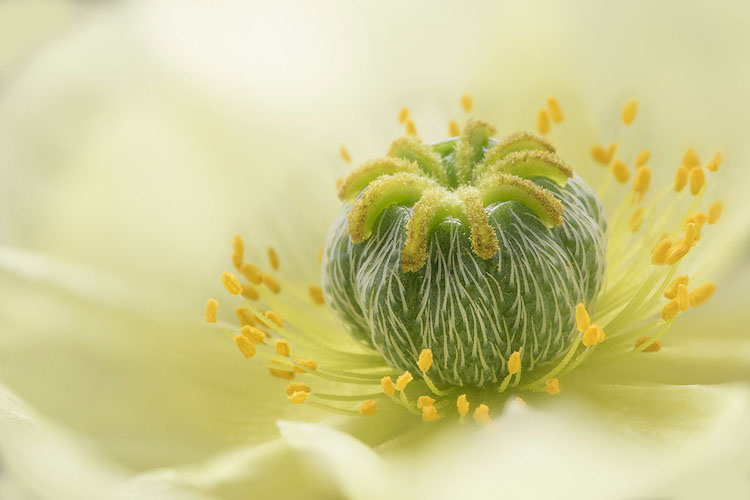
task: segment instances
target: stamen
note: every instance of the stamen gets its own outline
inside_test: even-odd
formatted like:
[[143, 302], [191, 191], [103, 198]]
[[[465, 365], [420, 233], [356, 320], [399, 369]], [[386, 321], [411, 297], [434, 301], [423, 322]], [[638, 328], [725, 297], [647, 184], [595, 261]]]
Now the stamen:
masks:
[[[661, 344], [657, 341], [653, 341], [650, 345], [640, 352], [658, 352], [661, 348]], [[637, 338], [635, 345], [636, 349], [643, 345], [651, 340], [651, 338], [646, 336], [641, 336]]]
[[680, 311], [679, 306], [676, 300], [672, 300], [672, 301], [665, 305], [662, 310], [661, 316], [664, 321], [669, 321], [675, 317], [678, 313]]
[[238, 348], [245, 358], [248, 359], [254, 356], [257, 352], [255, 347], [248, 338], [242, 335], [235, 335], [234, 340]]
[[668, 238], [663, 238], [656, 246], [652, 253], [651, 260], [651, 264], [660, 266], [666, 264], [667, 256], [672, 246], [672, 241]]
[[633, 186], [634, 191], [642, 195], [645, 194], [649, 187], [652, 175], [651, 174], [651, 168], [644, 166], [638, 169], [635, 176]]
[[289, 342], [285, 339], [278, 339], [275, 343], [275, 352], [281, 356], [288, 357], [290, 356], [291, 348]]
[[278, 282], [272, 275], [264, 273], [262, 276], [262, 281], [264, 285], [268, 288], [274, 293], [278, 294], [281, 290], [280, 284]]
[[282, 317], [277, 313], [273, 311], [268, 311], [265, 313], [265, 317], [280, 328], [284, 328], [284, 321]]
[[554, 123], [560, 123], [564, 120], [564, 116], [558, 101], [554, 96], [547, 97], [547, 104], [549, 112], [551, 118]]
[[395, 386], [390, 376], [386, 376], [381, 379], [381, 388], [383, 392], [389, 397], [394, 395], [395, 391]]
[[580, 303], [575, 307], [576, 326], [577, 330], [581, 332], [585, 332], [589, 328], [590, 324], [590, 316], [585, 307], [584, 303]]
[[459, 183], [463, 184], [469, 181], [472, 177], [474, 167], [483, 157], [484, 151], [489, 139], [496, 134], [496, 130], [491, 124], [475, 119], [470, 119], [466, 125], [456, 144], [455, 150], [455, 154], [457, 162], [457, 174]]
[[345, 162], [350, 163], [351, 163], [351, 158], [350, 154], [345, 146], [341, 145], [339, 149], [339, 155]]
[[206, 304], [205, 315], [205, 321], [208, 323], [216, 323], [217, 317], [218, 301], [214, 299], [208, 299]]
[[548, 190], [539, 187], [531, 181], [514, 176], [503, 174], [496, 174], [484, 178], [479, 187], [483, 202], [485, 206], [496, 202], [513, 200], [521, 202], [535, 214], [549, 228], [562, 225], [563, 221], [563, 207], [560, 201], [553, 196]]
[[684, 155], [682, 160], [682, 164], [689, 170], [700, 166], [700, 160], [695, 151], [693, 147], [687, 149]]
[[429, 349], [423, 349], [419, 356], [418, 362], [418, 366], [421, 372], [425, 373], [431, 368], [433, 361], [433, 352]]
[[720, 167], [722, 160], [722, 156], [721, 154], [718, 150], [710, 161], [706, 166], [707, 171], [716, 172], [719, 168]]
[[712, 296], [716, 289], [716, 285], [712, 282], [706, 282], [698, 287], [689, 294], [689, 301], [691, 306], [696, 307], [704, 303]]
[[610, 144], [606, 149], [600, 144], [596, 144], [591, 148], [590, 153], [593, 159], [598, 163], [605, 166], [609, 165], [614, 154], [615, 146], [614, 144]]
[[666, 260], [666, 265], [673, 265], [685, 256], [690, 250], [690, 246], [684, 242], [680, 241], [675, 244], [670, 250], [667, 255]]
[[456, 402], [458, 412], [461, 417], [465, 417], [467, 415], [470, 408], [470, 405], [467, 399], [466, 394], [461, 394], [457, 399], [457, 404]]
[[690, 246], [694, 246], [698, 236], [699, 232], [698, 226], [694, 222], [690, 222], [685, 225], [684, 232], [683, 241], [686, 245]]
[[548, 133], [550, 129], [549, 117], [547, 111], [543, 109], [541, 109], [538, 111], [536, 124], [537, 130], [540, 134], [544, 135]]
[[233, 248], [232, 259], [233, 264], [235, 268], [239, 270], [243, 264], [244, 254], [244, 243], [242, 239], [239, 235], [234, 235], [232, 243]]
[[322, 289], [318, 286], [312, 285], [309, 288], [309, 293], [311, 298], [313, 302], [319, 305], [325, 304], [325, 301]]
[[510, 356], [508, 360], [508, 370], [510, 375], [513, 375], [519, 372], [521, 366], [520, 351], [514, 351]]
[[680, 311], [684, 311], [688, 309], [689, 305], [689, 296], [687, 287], [684, 285], [678, 285], [677, 294], [675, 301], [677, 302]]
[[311, 389], [308, 385], [302, 382], [291, 382], [285, 387], [285, 393], [290, 396], [296, 392], [305, 392], [310, 393]]
[[417, 131], [416, 126], [413, 120], [409, 119], [407, 119], [405, 125], [405, 129], [407, 134], [415, 136], [417, 135]]
[[487, 425], [491, 424], [491, 419], [489, 415], [489, 410], [488, 406], [484, 404], [480, 404], [475, 410], [473, 414], [473, 418], [478, 424], [483, 425]]
[[461, 98], [460, 101], [461, 107], [467, 112], [471, 111], [473, 109], [474, 105], [474, 101], [472, 96], [468, 94], [464, 94]]
[[650, 158], [650, 151], [648, 150], [642, 150], [638, 155], [635, 161], [635, 165], [636, 169], [640, 167], [645, 166], [648, 162]]
[[622, 122], [626, 125], [630, 125], [634, 120], [636, 116], [638, 109], [638, 101], [635, 99], [630, 99], [625, 105], [622, 110], [621, 116]]
[[704, 171], [700, 168], [692, 168], [689, 173], [690, 187], [692, 195], [697, 195], [703, 186], [705, 182], [705, 176]]
[[604, 340], [605, 335], [603, 329], [597, 325], [591, 324], [586, 330], [583, 336], [583, 342], [584, 346], [589, 347], [596, 345], [600, 343]]
[[241, 326], [256, 326], [257, 321], [254, 315], [244, 306], [240, 306], [235, 309], [235, 313]]
[[460, 135], [460, 127], [456, 121], [452, 119], [449, 123], [448, 132], [449, 132], [449, 136], [454, 137], [456, 137]]
[[417, 403], [417, 408], [422, 409], [425, 407], [429, 406], [433, 406], [435, 402], [435, 399], [425, 395], [419, 397]]
[[240, 272], [247, 280], [256, 285], [262, 283], [262, 274], [258, 267], [253, 264], [249, 263], [243, 263], [240, 269]]
[[302, 391], [297, 391], [292, 394], [292, 395], [288, 397], [289, 401], [294, 404], [304, 404], [310, 394], [308, 392]]
[[269, 368], [269, 374], [274, 377], [284, 380], [291, 380], [295, 377], [295, 373], [293, 371], [277, 369], [273, 368]]
[[317, 362], [308, 359], [296, 358], [294, 361], [295, 365], [293, 370], [298, 373], [307, 373], [307, 370], [312, 371], [317, 371]]
[[277, 251], [272, 247], [268, 247], [267, 252], [270, 265], [273, 270], [279, 270], [280, 262]]
[[689, 282], [689, 276], [683, 275], [675, 278], [669, 285], [665, 290], [664, 297], [670, 299], [675, 299], [677, 295], [678, 286], [683, 285], [687, 286]]
[[221, 275], [221, 280], [226, 291], [233, 295], [237, 295], [242, 292], [242, 288], [239, 282], [234, 274], [227, 272], [223, 272]]
[[626, 183], [630, 179], [630, 174], [624, 162], [620, 160], [616, 160], [612, 165], [611, 169], [614, 176], [617, 181], [622, 184]]
[[376, 412], [377, 406], [377, 402], [373, 400], [369, 399], [364, 401], [359, 408], [359, 412], [362, 416], [369, 417], [374, 416]]
[[257, 328], [249, 325], [245, 325], [241, 327], [240, 333], [249, 340], [255, 345], [262, 343], [266, 338], [265, 333]]
[[435, 406], [429, 405], [431, 406], [426, 406], [422, 408], [422, 417], [425, 422], [433, 421], [439, 418], [437, 410]]
[[710, 224], [715, 224], [719, 219], [723, 211], [723, 203], [720, 201], [714, 201], [709, 207], [707, 218], [707, 222]]
[[674, 188], [675, 192], [680, 192], [687, 185], [688, 179], [688, 170], [685, 166], [680, 166], [676, 171], [674, 183]]
[[410, 112], [409, 108], [405, 107], [404, 107], [400, 109], [398, 116], [398, 123], [400, 124], [404, 124], [409, 117], [410, 116]]
[[242, 284], [242, 290], [241, 295], [245, 298], [249, 300], [253, 300], [254, 301], [259, 299], [259, 294], [256, 288], [251, 285]]
[[550, 378], [545, 383], [545, 388], [547, 393], [552, 396], [559, 394], [560, 390], [559, 378]]
[[634, 233], [638, 231], [642, 225], [644, 218], [643, 213], [644, 215], [644, 208], [638, 208], [633, 214], [629, 222], [629, 227], [630, 231]]
[[406, 387], [413, 379], [413, 377], [409, 371], [405, 371], [402, 375], [398, 377], [395, 385], [395, 389], [402, 392]]

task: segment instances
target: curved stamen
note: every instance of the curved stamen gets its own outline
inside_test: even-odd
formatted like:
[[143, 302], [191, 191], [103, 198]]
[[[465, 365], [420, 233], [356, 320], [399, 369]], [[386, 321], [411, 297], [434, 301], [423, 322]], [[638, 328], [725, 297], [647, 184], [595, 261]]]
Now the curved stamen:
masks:
[[383, 157], [366, 162], [350, 173], [341, 183], [338, 188], [338, 196], [341, 201], [350, 201], [356, 197], [368, 184], [377, 178], [386, 175], [402, 172], [417, 174], [421, 172], [419, 167], [415, 162], [407, 160], [403, 158]]
[[528, 180], [505, 174], [495, 174], [483, 178], [479, 186], [482, 201], [485, 206], [500, 201], [519, 201], [532, 211], [549, 229], [563, 224], [563, 205], [548, 190], [541, 188]]
[[480, 162], [484, 154], [484, 149], [488, 142], [489, 138], [496, 134], [496, 129], [491, 125], [487, 123], [476, 119], [471, 119], [467, 124], [457, 142], [455, 150], [458, 167], [457, 170], [459, 184], [467, 183], [472, 177], [472, 173], [476, 164]]
[[409, 173], [398, 173], [381, 177], [370, 183], [364, 192], [354, 203], [348, 217], [348, 225], [347, 232], [354, 243], [358, 243], [368, 238], [377, 219], [387, 207], [394, 204], [403, 205], [412, 205], [418, 201], [425, 190], [438, 187], [434, 181], [418, 175]]
[[568, 179], [573, 176], [573, 171], [570, 166], [554, 154], [546, 151], [531, 150], [510, 153], [501, 160], [493, 163], [486, 163], [482, 171], [477, 173], [478, 178], [497, 173], [505, 173], [525, 178], [536, 177], [544, 177], [552, 180], [562, 187], [566, 184]]
[[401, 158], [415, 162], [421, 169], [421, 170], [435, 179], [441, 184], [446, 185], [447, 181], [447, 175], [442, 163], [440, 156], [431, 148], [425, 144], [416, 136], [404, 136], [394, 141], [391, 145], [387, 154], [391, 157]]

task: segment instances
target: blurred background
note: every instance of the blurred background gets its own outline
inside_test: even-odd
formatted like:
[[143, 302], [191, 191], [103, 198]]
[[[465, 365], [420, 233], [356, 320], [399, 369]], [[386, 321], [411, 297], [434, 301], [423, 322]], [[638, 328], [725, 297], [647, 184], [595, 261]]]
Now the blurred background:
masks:
[[[717, 276], [723, 276], [725, 300], [747, 298], [748, 260], [748, 132], [750, 128], [750, 8], [747, 2], [652, 1], [498, 2], [274, 2], [173, 0], [106, 1], [1, 0], [0, 5], [0, 381], [44, 415], [92, 438], [114, 461], [134, 470], [199, 459], [238, 439], [252, 441], [254, 431], [277, 418], [261, 416], [241, 364], [222, 339], [208, 339], [197, 323], [206, 297], [219, 292], [218, 274], [228, 267], [232, 234], [242, 234], [253, 253], [272, 243], [280, 250], [286, 271], [311, 284], [319, 279], [315, 257], [338, 207], [333, 182], [351, 167], [338, 158], [339, 145], [346, 145], [356, 163], [383, 153], [391, 140], [403, 132], [395, 120], [400, 107], [410, 106], [420, 135], [429, 140], [445, 137], [449, 119], [465, 120], [458, 99], [465, 91], [475, 96], [475, 114], [496, 123], [501, 134], [534, 127], [536, 112], [548, 94], [558, 96], [568, 119], [556, 138], [565, 158], [596, 182], [605, 174], [592, 168], [587, 149], [595, 142], [613, 142], [620, 132], [619, 111], [625, 100], [636, 96], [642, 105], [634, 128], [624, 140], [634, 155], [642, 148], [651, 148], [655, 183], [669, 181], [687, 146], [694, 146], [705, 163], [717, 148], [725, 157], [720, 185], [709, 193], [726, 201], [726, 218], [715, 242]], [[142, 453], [148, 439], [157, 440], [150, 453]], [[138, 358], [140, 370], [134, 374], [130, 360]], [[161, 406], [158, 412], [135, 409]]]

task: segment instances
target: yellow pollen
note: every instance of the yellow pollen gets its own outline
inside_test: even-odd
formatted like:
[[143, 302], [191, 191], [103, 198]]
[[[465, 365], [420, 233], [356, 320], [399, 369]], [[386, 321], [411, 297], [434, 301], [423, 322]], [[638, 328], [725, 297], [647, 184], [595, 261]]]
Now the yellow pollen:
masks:
[[240, 306], [235, 309], [235, 313], [241, 326], [254, 326], [257, 321], [255, 317], [246, 307]]
[[642, 150], [638, 155], [635, 161], [635, 167], [638, 168], [647, 164], [650, 158], [650, 151], [648, 150]]
[[431, 368], [433, 361], [433, 352], [429, 349], [423, 349], [419, 356], [418, 362], [418, 366], [421, 372], [425, 373]]
[[252, 285], [242, 284], [242, 290], [241, 295], [249, 300], [259, 300], [259, 294], [256, 288]]
[[268, 257], [270, 265], [273, 270], [278, 270], [280, 265], [279, 257], [277, 251], [272, 247], [268, 247], [267, 252]]
[[547, 97], [547, 105], [549, 112], [551, 118], [554, 123], [560, 123], [564, 120], [564, 116], [558, 101], [554, 96]]
[[593, 324], [584, 332], [583, 338], [583, 343], [586, 347], [590, 347], [602, 342], [605, 335], [603, 329], [597, 325]]
[[455, 120], [450, 120], [448, 129], [450, 137], [456, 137], [460, 135], [460, 128], [458, 124]]
[[268, 288], [274, 293], [279, 293], [281, 289], [279, 282], [275, 278], [269, 274], [264, 273], [262, 276], [262, 281], [266, 286]]
[[508, 360], [508, 370], [511, 375], [518, 373], [521, 367], [520, 351], [514, 351], [510, 356]]
[[480, 404], [475, 410], [473, 414], [473, 418], [478, 424], [483, 425], [490, 425], [491, 421], [489, 414], [489, 410], [488, 406], [484, 404]]
[[470, 408], [470, 406], [466, 396], [466, 394], [461, 394], [457, 399], [457, 408], [459, 415], [463, 417], [467, 415]]
[[677, 303], [680, 311], [684, 311], [688, 309], [689, 305], [689, 296], [687, 286], [683, 285], [678, 285], [677, 294], [675, 300]]
[[606, 148], [599, 144], [592, 146], [590, 153], [593, 159], [597, 162], [605, 166], [609, 165], [615, 150], [615, 145], [611, 144]]
[[406, 133], [410, 135], [417, 135], [417, 131], [415, 123], [410, 119], [407, 119], [406, 123], [405, 124]]
[[409, 108], [405, 107], [403, 107], [399, 110], [398, 119], [398, 123], [400, 124], [404, 124], [409, 117], [410, 116], [410, 112]]
[[652, 175], [651, 174], [651, 168], [644, 166], [637, 169], [636, 176], [635, 175], [633, 186], [634, 191], [643, 194], [648, 190], [650, 183]]
[[275, 341], [275, 350], [280, 356], [289, 357], [291, 349], [289, 342], [285, 339], [280, 339]]
[[291, 371], [287, 370], [283, 370], [271, 368], [269, 368], [269, 374], [277, 378], [285, 380], [290, 380], [295, 377], [295, 373]]
[[422, 417], [423, 421], [427, 422], [437, 420], [439, 417], [436, 407], [432, 405], [422, 407]]
[[666, 264], [667, 256], [672, 246], [672, 241], [668, 238], [664, 238], [657, 244], [652, 253], [651, 260], [652, 265], [662, 265]]
[[550, 129], [549, 117], [547, 111], [542, 109], [538, 111], [536, 125], [538, 132], [543, 135], [548, 133]]
[[634, 120], [636, 116], [638, 109], [638, 101], [635, 99], [631, 99], [625, 104], [622, 110], [621, 116], [623, 124], [630, 125]]
[[666, 304], [662, 309], [661, 316], [664, 321], [669, 321], [675, 317], [678, 313], [680, 309], [678, 304], [676, 300], [672, 300], [672, 301]]
[[266, 318], [268, 318], [274, 324], [280, 328], [284, 328], [284, 319], [277, 313], [273, 311], [266, 311]]
[[339, 149], [339, 155], [345, 162], [349, 163], [351, 162], [351, 158], [350, 154], [345, 146], [341, 145]]
[[291, 382], [285, 387], [285, 393], [290, 396], [296, 392], [305, 392], [310, 393], [311, 389], [308, 385], [302, 382]]
[[719, 219], [722, 213], [723, 209], [723, 203], [720, 201], [714, 201], [709, 207], [707, 217], [707, 222], [710, 224], [715, 224]]
[[223, 272], [221, 275], [221, 282], [224, 286], [225, 290], [233, 295], [239, 295], [242, 291], [242, 286], [235, 275], [231, 273]]
[[468, 112], [472, 110], [474, 106], [474, 101], [472, 96], [468, 94], [464, 94], [460, 99], [460, 104], [463, 109]]
[[722, 155], [718, 150], [713, 157], [706, 166], [707, 171], [715, 172], [719, 169], [722, 159]]
[[688, 170], [685, 166], [681, 166], [676, 170], [674, 184], [674, 191], [679, 192], [687, 185], [688, 179]]
[[374, 416], [376, 412], [377, 406], [376, 401], [372, 400], [365, 400], [360, 406], [358, 411], [362, 416], [369, 417]]
[[244, 254], [244, 244], [242, 238], [238, 235], [234, 235], [232, 243], [233, 248], [232, 259], [233, 264], [235, 268], [239, 270], [243, 264]]
[[425, 395], [419, 397], [417, 402], [417, 406], [420, 410], [421, 409], [427, 406], [433, 406], [435, 402], [435, 399]]
[[205, 315], [205, 321], [209, 323], [216, 323], [217, 317], [218, 301], [214, 299], [208, 299], [206, 304]]
[[683, 157], [682, 162], [683, 166], [689, 169], [692, 169], [700, 166], [700, 160], [697, 155], [694, 149], [692, 147], [687, 149]]
[[623, 184], [627, 182], [630, 178], [630, 174], [624, 162], [620, 160], [616, 160], [613, 164], [611, 168], [613, 174], [615, 178], [619, 183]]
[[249, 325], [246, 325], [241, 327], [240, 333], [247, 338], [251, 343], [256, 344], [262, 343], [266, 337], [265, 333], [257, 328], [253, 327]]
[[675, 299], [677, 295], [677, 290], [679, 285], [683, 285], [687, 286], [689, 282], [689, 276], [683, 275], [675, 278], [666, 289], [664, 293], [664, 297], [670, 299]]
[[689, 171], [690, 189], [692, 194], [696, 196], [705, 183], [705, 176], [704, 171], [700, 168], [695, 168]]
[[249, 359], [256, 354], [256, 349], [249, 339], [242, 335], [235, 335], [234, 340], [238, 348], [245, 358]]
[[633, 214], [629, 222], [629, 227], [630, 231], [635, 233], [639, 230], [643, 223], [644, 219], [644, 208], [638, 208]]
[[402, 375], [398, 377], [395, 385], [395, 389], [399, 391], [403, 391], [408, 384], [413, 380], [413, 377], [409, 371], [405, 371]]
[[581, 332], [585, 332], [589, 328], [590, 324], [590, 316], [585, 307], [584, 303], [580, 303], [575, 307], [576, 326], [577, 330]]
[[[641, 352], [658, 352], [661, 348], [661, 344], [657, 341], [655, 341]], [[641, 336], [637, 338], [635, 346], [636, 348], [651, 340], [650, 337]]]
[[699, 212], [697, 212], [692, 215], [686, 220], [686, 224], [692, 222], [696, 223], [698, 227], [702, 226], [706, 223], [708, 218], [706, 214]]
[[560, 386], [558, 378], [550, 378], [545, 383], [545, 388], [547, 393], [552, 396], [557, 395], [560, 391]]
[[382, 392], [391, 397], [395, 392], [395, 387], [393, 382], [390, 376], [385, 376], [380, 380]]
[[694, 246], [696, 240], [699, 234], [699, 228], [694, 222], [690, 222], [685, 225], [684, 232], [683, 241], [686, 245], [690, 246]]
[[240, 268], [240, 272], [247, 280], [256, 285], [262, 283], [262, 274], [258, 268], [254, 264], [248, 263], [244, 263]]
[[673, 265], [685, 256], [690, 250], [690, 246], [683, 241], [679, 241], [673, 246], [668, 253], [665, 261], [667, 265]]
[[689, 295], [689, 301], [691, 306], [695, 307], [700, 305], [704, 303], [712, 296], [716, 289], [716, 285], [712, 282], [707, 282], [694, 289]]
[[309, 393], [304, 391], [297, 391], [292, 394], [292, 395], [288, 397], [289, 401], [294, 404], [304, 404], [306, 400], [309, 396]]
[[311, 298], [314, 303], [321, 305], [325, 304], [322, 288], [318, 286], [313, 285], [309, 287], [309, 293]]
[[301, 365], [299, 366], [294, 366], [293, 371], [299, 373], [306, 373], [306, 369], [312, 371], [317, 370], [317, 363], [313, 360], [298, 358], [297, 357], [294, 361], [296, 365]]

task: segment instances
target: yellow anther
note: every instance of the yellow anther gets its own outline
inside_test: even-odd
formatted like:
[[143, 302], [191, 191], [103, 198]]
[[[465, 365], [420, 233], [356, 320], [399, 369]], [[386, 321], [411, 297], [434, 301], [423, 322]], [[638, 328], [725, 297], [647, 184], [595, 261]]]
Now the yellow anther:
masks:
[[297, 366], [293, 366], [293, 371], [299, 373], [306, 373], [308, 369], [309, 371], [313, 371], [317, 370], [317, 362], [308, 359], [296, 358], [294, 361]]
[[264, 285], [268, 288], [274, 293], [280, 293], [281, 288], [279, 283], [272, 275], [264, 273], [262, 276], [262, 281]]
[[480, 404], [475, 410], [473, 414], [473, 418], [478, 424], [483, 425], [488, 425], [491, 423], [491, 419], [489, 415], [489, 410], [488, 406], [484, 404]]
[[398, 377], [395, 385], [395, 389], [399, 391], [403, 391], [406, 387], [413, 379], [413, 377], [409, 371], [405, 371], [402, 375]]
[[319, 286], [311, 285], [308, 290], [309, 290], [309, 294], [313, 302], [317, 304], [321, 305], [325, 304], [325, 301], [322, 289]]
[[287, 380], [292, 380], [295, 376], [294, 371], [271, 368], [269, 368], [269, 374], [276, 378]]
[[457, 408], [459, 415], [463, 417], [467, 415], [470, 409], [470, 405], [467, 399], [466, 394], [461, 394], [457, 399]]
[[635, 167], [638, 168], [647, 164], [650, 158], [650, 151], [648, 150], [642, 150], [637, 156], [635, 162]]
[[698, 287], [689, 294], [689, 301], [691, 306], [695, 307], [700, 305], [707, 301], [713, 294], [716, 289], [716, 285], [712, 282], [706, 282]]
[[521, 360], [519, 351], [514, 351], [510, 356], [508, 360], [508, 368], [509, 374], [513, 375], [518, 373], [521, 368]]
[[558, 378], [552, 378], [545, 381], [545, 388], [547, 393], [552, 396], [557, 395], [560, 391], [560, 386]]
[[679, 306], [676, 300], [672, 300], [664, 306], [661, 312], [661, 316], [664, 321], [669, 321], [675, 317], [678, 313], [680, 311]]
[[580, 332], [584, 332], [589, 329], [589, 327], [591, 324], [591, 319], [585, 305], [581, 304], [576, 305], [576, 329]]
[[714, 172], [718, 170], [720, 166], [722, 160], [722, 156], [720, 152], [718, 150], [706, 166], [706, 169], [709, 171]]
[[257, 322], [256, 318], [246, 307], [240, 306], [235, 309], [235, 313], [241, 326], [254, 326]]
[[551, 118], [554, 123], [560, 123], [564, 120], [564, 116], [558, 101], [554, 96], [547, 97], [547, 105], [549, 112]]
[[266, 337], [265, 333], [257, 328], [249, 325], [242, 326], [240, 331], [241, 335], [245, 336], [251, 343], [256, 344], [262, 343]]
[[311, 389], [308, 385], [302, 382], [291, 382], [285, 387], [285, 393], [290, 396], [296, 392], [305, 392], [310, 393]]
[[437, 420], [439, 417], [436, 407], [432, 405], [422, 407], [422, 417], [423, 421], [427, 422]]
[[643, 194], [648, 190], [650, 183], [652, 175], [651, 174], [651, 169], [646, 166], [638, 168], [634, 179], [633, 186], [634, 191]]
[[690, 189], [692, 194], [697, 195], [705, 183], [705, 174], [702, 168], [695, 168], [689, 171]]
[[684, 231], [683, 240], [686, 245], [690, 246], [694, 246], [696, 240], [697, 240], [699, 233], [699, 227], [694, 222], [690, 222], [685, 225]]
[[652, 253], [651, 260], [652, 265], [662, 265], [666, 264], [667, 256], [672, 246], [672, 241], [668, 238], [663, 238], [655, 247]]
[[709, 207], [707, 217], [707, 222], [710, 224], [715, 224], [719, 219], [723, 211], [723, 203], [720, 201], [714, 201]]
[[232, 243], [233, 248], [232, 259], [233, 264], [235, 268], [239, 270], [243, 264], [244, 254], [244, 243], [242, 239], [239, 235], [234, 235]]
[[274, 345], [276, 353], [280, 355], [280, 356], [289, 357], [291, 349], [289, 342], [285, 338], [276, 340]]
[[698, 227], [702, 227], [707, 221], [708, 217], [705, 213], [697, 212], [693, 214], [686, 220], [685, 225], [691, 222], [695, 222]]
[[590, 347], [596, 345], [600, 343], [604, 340], [605, 335], [603, 329], [597, 325], [593, 324], [584, 332], [583, 338], [583, 343], [586, 347]]
[[431, 406], [435, 404], [435, 399], [425, 395], [426, 396], [421, 396], [418, 398], [417, 405], [418, 408], [421, 409], [427, 406]]
[[683, 285], [687, 286], [689, 282], [689, 276], [683, 275], [675, 278], [665, 290], [664, 297], [670, 299], [675, 299], [677, 295], [677, 290], [679, 285]]
[[390, 376], [386, 376], [381, 379], [380, 384], [381, 382], [381, 388], [384, 393], [389, 396], [393, 396], [395, 390], [395, 386]]
[[643, 223], [644, 219], [644, 208], [638, 208], [633, 214], [629, 222], [629, 227], [630, 231], [635, 233], [639, 230]]
[[614, 176], [617, 181], [622, 184], [626, 183], [630, 179], [630, 174], [624, 162], [620, 160], [616, 160], [612, 165], [611, 169]]
[[271, 321], [273, 323], [279, 327], [282, 328], [284, 327], [284, 321], [282, 317], [277, 313], [273, 311], [269, 311], [265, 312], [265, 317]]
[[244, 263], [240, 268], [240, 272], [247, 280], [256, 285], [262, 283], [262, 274], [258, 268], [258, 267], [253, 264], [249, 263]]
[[350, 154], [345, 146], [341, 145], [339, 149], [339, 155], [345, 162], [349, 163], [351, 162], [351, 158]]
[[248, 339], [242, 335], [235, 335], [234, 340], [238, 348], [245, 358], [250, 358], [256, 354], [256, 349], [249, 339]]
[[547, 111], [543, 109], [538, 111], [537, 117], [536, 126], [538, 133], [543, 135], [548, 133], [550, 129], [549, 117]]
[[684, 311], [688, 309], [689, 305], [689, 297], [688, 290], [686, 285], [678, 285], [677, 294], [675, 300], [677, 303], [680, 311]]
[[272, 247], [268, 247], [267, 252], [268, 257], [270, 265], [273, 270], [278, 270], [280, 265], [279, 257], [277, 251]]
[[242, 289], [241, 285], [234, 274], [227, 272], [223, 272], [221, 275], [221, 280], [224, 287], [231, 295], [237, 295], [241, 293]]
[[377, 406], [376, 401], [372, 400], [365, 400], [360, 406], [358, 411], [362, 416], [369, 417], [374, 416], [376, 412]]
[[673, 265], [685, 256], [690, 250], [690, 246], [683, 241], [679, 241], [671, 248], [667, 255], [665, 262], [668, 265]]
[[455, 120], [450, 120], [448, 129], [450, 137], [456, 137], [460, 135], [460, 128], [458, 124]]
[[241, 295], [249, 300], [259, 300], [259, 295], [258, 291], [254, 286], [246, 284], [242, 284], [242, 290]]
[[403, 124], [404, 124], [409, 117], [410, 116], [410, 112], [409, 108], [405, 107], [403, 107], [399, 110], [398, 119], [398, 123]]
[[214, 299], [208, 299], [206, 304], [205, 313], [205, 321], [209, 323], [216, 323], [217, 317], [218, 301]]
[[289, 401], [293, 403], [294, 404], [304, 404], [306, 400], [309, 396], [309, 393], [304, 391], [297, 391], [292, 394], [292, 395], [288, 397]]
[[406, 133], [410, 135], [417, 135], [417, 131], [415, 123], [411, 119], [407, 119], [405, 126]]
[[692, 147], [687, 149], [684, 155], [682, 160], [682, 164], [689, 170], [700, 166], [700, 160], [695, 151]]
[[463, 109], [468, 112], [472, 110], [474, 106], [474, 101], [472, 96], [468, 94], [464, 94], [460, 99], [460, 104]]
[[421, 372], [425, 373], [431, 368], [433, 361], [433, 352], [429, 349], [423, 349], [419, 356], [418, 362], [418, 366]]
[[614, 153], [615, 148], [615, 144], [611, 144], [606, 148], [599, 144], [592, 146], [590, 153], [592, 157], [596, 162], [601, 164], [605, 166], [609, 164], [611, 160]]
[[687, 185], [688, 179], [688, 170], [685, 166], [681, 166], [676, 170], [674, 184], [674, 191], [679, 192]]
[[[658, 352], [661, 348], [661, 344], [657, 341], [653, 342], [641, 352]], [[651, 340], [651, 338], [646, 336], [641, 336], [637, 338], [635, 345], [636, 348]]]
[[638, 109], [638, 102], [636, 99], [632, 99], [627, 101], [622, 110], [621, 116], [622, 122], [626, 125], [630, 125], [634, 120], [636, 116]]

